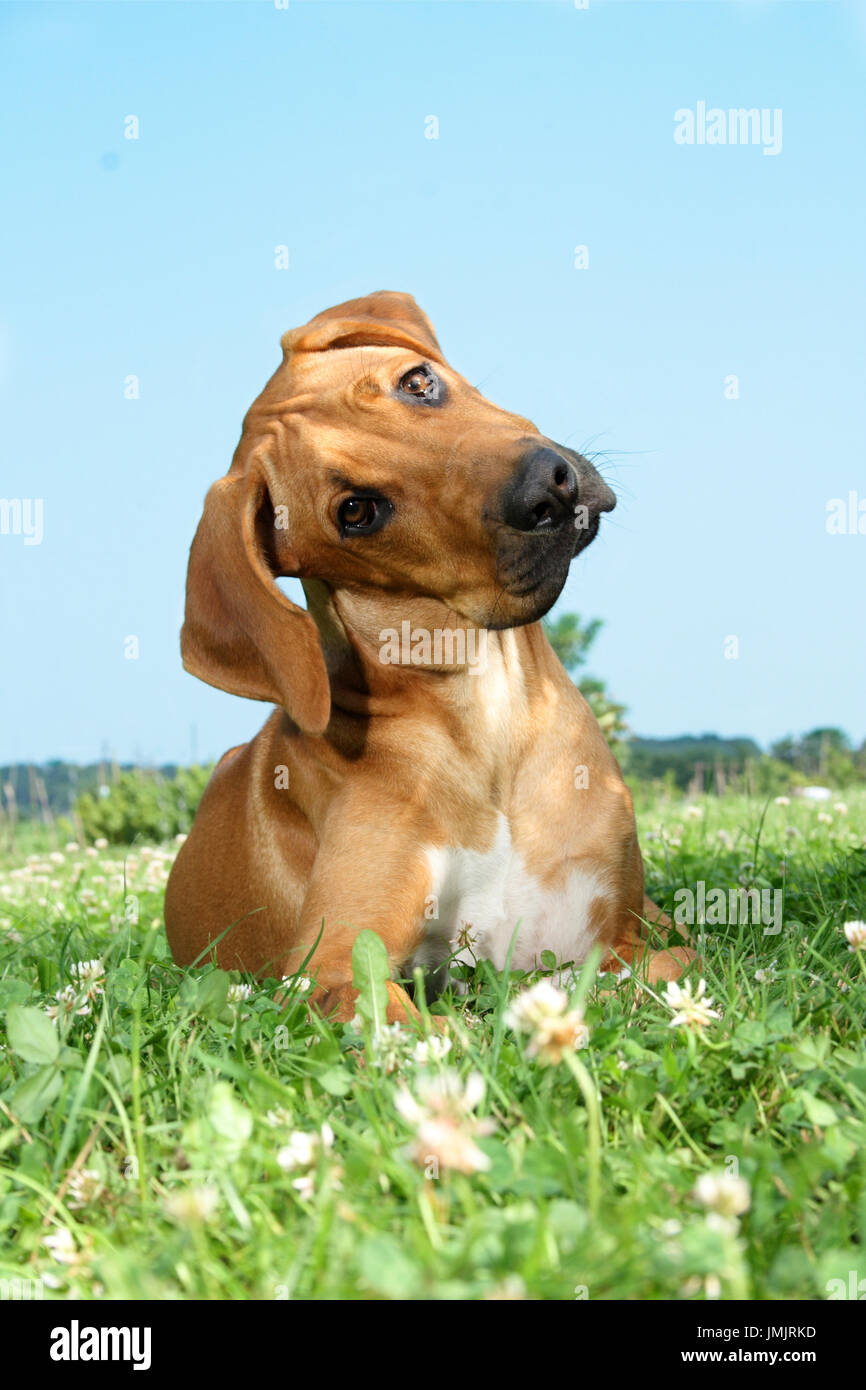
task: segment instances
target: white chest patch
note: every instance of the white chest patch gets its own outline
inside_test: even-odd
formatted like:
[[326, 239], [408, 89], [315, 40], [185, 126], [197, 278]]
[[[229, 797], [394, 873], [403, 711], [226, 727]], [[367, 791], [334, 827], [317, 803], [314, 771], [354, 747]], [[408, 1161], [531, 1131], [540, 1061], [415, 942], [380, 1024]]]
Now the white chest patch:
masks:
[[[458, 960], [471, 961], [473, 956], [490, 960], [498, 970], [504, 968], [513, 934], [517, 931], [511, 965], [524, 971], [539, 967], [541, 951], [551, 950], [558, 960], [581, 963], [592, 945], [591, 908], [595, 901], [610, 895], [602, 876], [574, 868], [561, 890], [545, 889], [527, 870], [513, 845], [508, 820], [500, 813], [496, 841], [486, 854], [464, 849], [431, 849], [426, 852], [432, 873], [431, 910], [437, 915], [425, 922], [425, 939], [415, 958], [417, 962], [438, 963], [453, 952]], [[457, 950], [459, 934], [465, 930], [471, 935], [472, 947]]]

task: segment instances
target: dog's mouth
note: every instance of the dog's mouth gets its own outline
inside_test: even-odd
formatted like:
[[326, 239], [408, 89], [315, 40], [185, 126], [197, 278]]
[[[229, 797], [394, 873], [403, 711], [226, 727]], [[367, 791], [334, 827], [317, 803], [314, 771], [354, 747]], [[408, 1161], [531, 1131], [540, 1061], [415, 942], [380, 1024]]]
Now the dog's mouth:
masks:
[[540, 620], [556, 602], [564, 586], [572, 559], [592, 542], [599, 529], [600, 519], [597, 515], [588, 526], [575, 531], [567, 528], [542, 536], [522, 537], [516, 546], [513, 537], [504, 537], [500, 543], [497, 571], [500, 588], [493, 606], [489, 628], [503, 628], [521, 626]]
[[601, 521], [601, 514], [597, 513], [590, 517], [586, 525], [577, 527], [575, 532], [576, 538], [572, 557], [573, 559], [591, 544], [598, 534]]
[[531, 607], [530, 617], [521, 618], [521, 622], [537, 621], [557, 599], [566, 581], [572, 560], [584, 551], [599, 534], [601, 514], [597, 511], [586, 518], [577, 517], [574, 524], [546, 534], [537, 533], [530, 537], [522, 537], [516, 547], [505, 537], [500, 544], [498, 575], [505, 593], [512, 599]]

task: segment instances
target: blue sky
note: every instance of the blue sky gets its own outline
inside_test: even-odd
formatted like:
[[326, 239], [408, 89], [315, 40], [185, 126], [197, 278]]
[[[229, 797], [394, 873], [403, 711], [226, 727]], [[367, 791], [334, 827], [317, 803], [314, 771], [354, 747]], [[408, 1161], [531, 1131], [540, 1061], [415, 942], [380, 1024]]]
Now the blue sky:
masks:
[[[188, 549], [208, 484], [227, 469], [245, 410], [279, 360], [279, 334], [332, 303], [382, 287], [411, 292], [430, 315], [452, 364], [496, 400], [564, 442], [608, 451], [621, 505], [571, 576], [559, 606], [606, 621], [592, 660], [641, 733], [749, 732], [763, 741], [825, 723], [864, 738], [864, 535], [826, 533], [827, 501], [866, 491], [864, 456], [864, 189], [866, 25], [863, 6], [795, 0], [773, 3], [533, 3], [292, 0], [288, 2], [91, 3], [0, 3], [0, 141], [7, 212], [0, 224], [0, 497], [43, 499], [43, 543], [0, 533], [0, 760], [115, 757], [167, 761], [214, 756], [259, 728], [267, 709], [214, 691], [182, 672], [177, 643]], [[782, 109], [783, 149], [676, 144], [674, 112], [706, 106]], [[574, 269], [574, 246], [589, 247], [589, 268]], [[138, 141], [123, 138], [128, 114], [140, 120]], [[289, 246], [289, 270], [273, 266], [278, 244]], [[424, 139], [427, 116], [439, 117], [439, 140]], [[140, 399], [123, 396], [128, 375], [140, 379]], [[139, 659], [124, 658], [127, 636], [139, 638]], [[725, 399], [727, 376], [738, 376], [739, 399]], [[725, 638], [739, 638], [739, 658], [725, 659]]]

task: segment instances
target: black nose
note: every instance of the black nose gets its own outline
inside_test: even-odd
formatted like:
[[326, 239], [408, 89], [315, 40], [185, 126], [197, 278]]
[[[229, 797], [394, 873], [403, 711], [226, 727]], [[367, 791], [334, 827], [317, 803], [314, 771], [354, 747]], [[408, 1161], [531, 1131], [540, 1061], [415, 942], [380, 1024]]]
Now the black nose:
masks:
[[556, 530], [573, 518], [579, 495], [577, 472], [574, 467], [556, 451], [545, 445], [532, 449], [525, 457], [507, 488], [503, 501], [503, 517], [507, 525], [524, 532], [539, 532]]

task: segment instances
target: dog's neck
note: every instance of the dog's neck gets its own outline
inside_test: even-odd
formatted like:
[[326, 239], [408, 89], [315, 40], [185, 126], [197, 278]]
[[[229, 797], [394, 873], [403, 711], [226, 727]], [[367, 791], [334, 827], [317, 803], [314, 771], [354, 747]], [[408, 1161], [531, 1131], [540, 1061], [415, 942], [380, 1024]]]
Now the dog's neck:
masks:
[[465, 722], [468, 731], [478, 730], [480, 714], [485, 725], [499, 730], [505, 739], [511, 726], [526, 727], [531, 710], [553, 696], [548, 676], [554, 656], [539, 623], [520, 629], [489, 630], [467, 622], [440, 600], [413, 595], [341, 589], [335, 592], [320, 582], [304, 581], [309, 611], [319, 631], [330, 681], [333, 709], [358, 718], [417, 719], [419, 707], [438, 709], [451, 725]]

